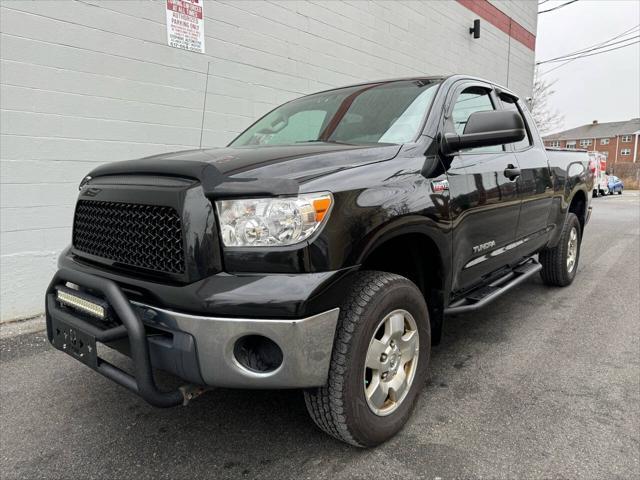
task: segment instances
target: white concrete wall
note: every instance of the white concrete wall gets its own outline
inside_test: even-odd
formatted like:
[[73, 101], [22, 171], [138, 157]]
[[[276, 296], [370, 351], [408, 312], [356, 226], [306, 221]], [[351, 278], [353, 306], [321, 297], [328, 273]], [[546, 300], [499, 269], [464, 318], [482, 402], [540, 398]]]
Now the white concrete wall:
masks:
[[[0, 26], [1, 292], [1, 321], [34, 315], [43, 311], [43, 291], [55, 268], [57, 254], [68, 243], [78, 182], [88, 170], [100, 163], [195, 147], [199, 145], [207, 68], [210, 73], [203, 138], [205, 146], [223, 146], [255, 118], [283, 101], [314, 91], [355, 82], [416, 74], [471, 73], [507, 84], [524, 96], [530, 93], [534, 61], [533, 52], [512, 40], [510, 58], [508, 36], [483, 20], [481, 38], [474, 41], [467, 31], [477, 16], [455, 1], [279, 1], [205, 1], [206, 54], [192, 53], [166, 46], [165, 2], [145, 0], [17, 1], [0, 2]], [[537, 3], [496, 1], [495, 5], [535, 33]]]

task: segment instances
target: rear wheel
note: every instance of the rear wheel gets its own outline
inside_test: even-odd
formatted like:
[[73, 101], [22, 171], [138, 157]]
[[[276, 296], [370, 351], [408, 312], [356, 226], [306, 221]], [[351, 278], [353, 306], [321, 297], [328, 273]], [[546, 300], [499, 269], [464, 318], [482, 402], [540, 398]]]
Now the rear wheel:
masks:
[[539, 253], [539, 260], [542, 265], [541, 276], [546, 285], [563, 286], [569, 285], [575, 277], [577, 271], [580, 252], [581, 240], [581, 226], [577, 216], [573, 213], [568, 213], [564, 223], [559, 242], [554, 248], [545, 249]]
[[410, 415], [417, 397], [425, 383], [430, 353], [430, 326], [427, 306], [421, 291], [408, 279], [394, 274], [373, 271], [360, 273], [340, 311], [327, 387], [305, 390], [305, 401], [309, 412], [314, 421], [322, 430], [340, 440], [359, 447], [375, 446], [391, 438], [403, 427]]

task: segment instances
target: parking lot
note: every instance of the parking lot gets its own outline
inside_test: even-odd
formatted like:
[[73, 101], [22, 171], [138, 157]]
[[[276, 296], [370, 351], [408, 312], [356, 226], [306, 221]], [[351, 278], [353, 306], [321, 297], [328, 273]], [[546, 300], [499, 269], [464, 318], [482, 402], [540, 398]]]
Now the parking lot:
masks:
[[566, 289], [547, 288], [536, 276], [481, 312], [449, 318], [442, 344], [433, 350], [431, 376], [407, 427], [396, 438], [375, 450], [360, 450], [342, 444], [319, 432], [308, 417], [300, 391], [211, 391], [185, 408], [158, 410], [48, 345], [42, 332], [2, 340], [1, 366], [0, 469], [1, 478], [272, 478], [277, 479], [330, 478], [601, 478], [639, 478], [640, 470], [640, 197], [636, 191], [622, 195], [595, 199], [592, 219], [585, 234], [578, 278]]

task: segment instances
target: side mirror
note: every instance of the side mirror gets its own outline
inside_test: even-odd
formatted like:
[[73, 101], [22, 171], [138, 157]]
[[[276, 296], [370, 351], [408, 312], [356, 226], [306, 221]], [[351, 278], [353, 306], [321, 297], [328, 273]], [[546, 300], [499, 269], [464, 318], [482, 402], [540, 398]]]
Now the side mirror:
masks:
[[440, 144], [443, 155], [450, 155], [463, 149], [499, 145], [516, 142], [525, 138], [526, 132], [523, 121], [518, 112], [503, 110], [476, 112], [469, 116], [463, 134], [445, 133]]

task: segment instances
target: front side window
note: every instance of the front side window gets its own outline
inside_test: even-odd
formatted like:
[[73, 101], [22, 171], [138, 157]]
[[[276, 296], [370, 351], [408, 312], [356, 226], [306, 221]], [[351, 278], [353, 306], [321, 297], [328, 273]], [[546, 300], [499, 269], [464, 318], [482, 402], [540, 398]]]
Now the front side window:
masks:
[[[470, 87], [465, 89], [460, 93], [455, 102], [449, 119], [448, 120], [447, 131], [460, 135], [464, 134], [467, 122], [471, 114], [478, 112], [491, 111], [495, 109], [488, 89], [480, 87]], [[500, 152], [504, 148], [500, 145], [495, 146], [481, 147], [463, 150], [464, 153]]]
[[357, 86], [338, 89], [311, 95], [294, 100], [279, 107], [267, 114], [235, 139], [230, 145], [235, 147], [265, 145], [287, 145], [312, 142], [331, 142], [353, 144], [367, 144], [386, 143], [401, 144], [415, 141], [419, 134], [426, 114], [440, 82], [436, 80], [410, 80]]

